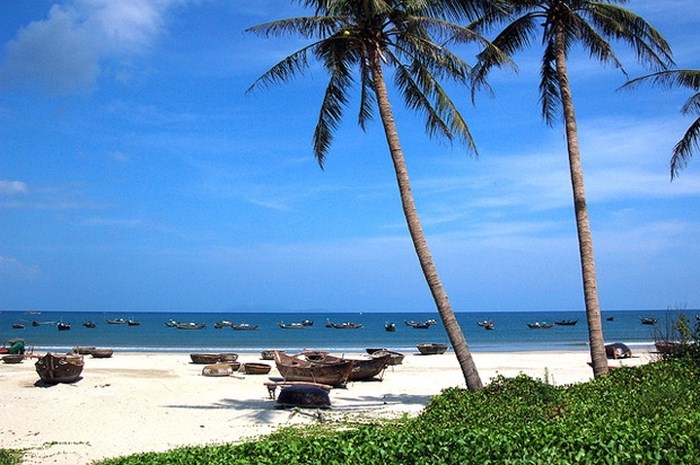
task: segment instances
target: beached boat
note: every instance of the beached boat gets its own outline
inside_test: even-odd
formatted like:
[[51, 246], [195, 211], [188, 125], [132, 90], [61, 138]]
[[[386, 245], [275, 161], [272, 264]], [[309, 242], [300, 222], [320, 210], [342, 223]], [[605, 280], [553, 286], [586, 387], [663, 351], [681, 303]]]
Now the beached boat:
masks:
[[111, 349], [93, 349], [90, 353], [90, 355], [94, 358], [111, 358], [113, 354], [114, 351]]
[[255, 374], [253, 375], [268, 374], [271, 370], [271, 365], [265, 363], [250, 362], [242, 364], [246, 374]]
[[657, 352], [663, 355], [671, 355], [676, 354], [682, 352], [684, 348], [684, 344], [680, 342], [668, 341], [655, 341], [655, 347]]
[[440, 343], [422, 343], [417, 345], [417, 348], [422, 355], [427, 355], [442, 354], [446, 352], [448, 345]]
[[275, 351], [275, 362], [278, 370], [285, 381], [296, 381], [317, 383], [333, 386], [343, 386], [347, 384], [352, 368], [352, 362], [348, 360], [344, 360], [332, 363], [327, 363], [307, 360], [301, 357], [288, 355], [280, 351]]
[[561, 326], [572, 326], [576, 325], [578, 320], [559, 320], [554, 322], [556, 323], [554, 324]]
[[654, 325], [657, 323], [657, 319], [656, 318], [648, 317], [642, 317], [644, 318], [640, 318], [641, 324], [646, 325]]
[[10, 354], [2, 356], [2, 361], [7, 364], [16, 364], [21, 363], [24, 359], [24, 355], [20, 354]]
[[488, 320], [483, 320], [485, 321], [477, 321], [477, 325], [486, 329], [487, 330], [493, 330], [495, 326], [495, 325], [492, 321]]
[[231, 328], [238, 331], [243, 330], [256, 330], [258, 329], [258, 325], [252, 325], [245, 323], [241, 323], [243, 324], [234, 324], [230, 327], [233, 327]]
[[382, 353], [376, 352], [368, 358], [358, 359], [339, 357], [327, 353], [323, 356], [315, 360], [324, 363], [336, 363], [345, 360], [350, 360], [353, 364], [349, 379], [351, 381], [362, 381], [371, 379], [382, 373], [388, 364], [390, 356], [390, 353]]
[[59, 355], [48, 352], [45, 356], [39, 358], [35, 365], [36, 370], [40, 378], [43, 382], [51, 384], [62, 383], [71, 383], [78, 380], [83, 370], [84, 365], [83, 356], [75, 354]]
[[264, 360], [274, 360], [274, 350], [265, 350], [261, 351], [261, 359]]
[[219, 362], [236, 362], [239, 356], [237, 353], [220, 353], [218, 354], [219, 358]]
[[391, 322], [385, 324], [385, 331], [390, 332], [394, 332], [396, 331], [396, 327], [395, 323]]
[[92, 353], [92, 351], [96, 349], [96, 347], [91, 347], [75, 346], [77, 347], [73, 347], [72, 352], [81, 355], [88, 355]]
[[544, 322], [536, 322], [532, 323], [527, 323], [527, 326], [531, 329], [549, 329], [553, 327], [555, 325]]
[[71, 326], [70, 323], [66, 323], [60, 322], [58, 323], [57, 324], [57, 328], [59, 331], [63, 331], [70, 330]]
[[178, 329], [187, 330], [198, 330], [205, 329], [206, 325], [202, 323], [190, 322], [177, 322], [174, 327]]
[[609, 359], [616, 359], [629, 358], [632, 356], [632, 352], [629, 347], [622, 343], [617, 342], [605, 345], [606, 357]]
[[197, 364], [214, 364], [220, 361], [220, 354], [216, 353], [191, 353], [190, 356], [192, 363]]
[[398, 365], [402, 364], [405, 356], [403, 353], [392, 351], [388, 349], [384, 348], [366, 348], [367, 353], [374, 356], [378, 356], [386, 353], [390, 355], [390, 357], [388, 360], [387, 365], [391, 366]]
[[330, 408], [331, 404], [330, 398], [328, 393], [328, 389], [319, 386], [308, 384], [297, 384], [284, 387], [277, 398], [276, 403], [279, 408], [295, 407], [304, 408], [317, 408], [321, 409]]
[[203, 367], [202, 372], [202, 376], [215, 377], [221, 377], [230, 376], [236, 370], [240, 367], [240, 363], [236, 362], [239, 365], [234, 369], [233, 365], [228, 363], [219, 363]]

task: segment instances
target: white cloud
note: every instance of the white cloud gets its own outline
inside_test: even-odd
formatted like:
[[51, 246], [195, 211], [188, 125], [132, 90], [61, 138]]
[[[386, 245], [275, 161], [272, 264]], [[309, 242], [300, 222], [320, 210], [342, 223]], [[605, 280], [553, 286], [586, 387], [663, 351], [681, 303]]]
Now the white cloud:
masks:
[[88, 92], [94, 89], [100, 73], [100, 61], [114, 55], [140, 53], [147, 49], [164, 29], [166, 11], [172, 6], [185, 0], [77, 0], [71, 3], [51, 6], [46, 19], [34, 21], [19, 31], [15, 37], [4, 45], [4, 60], [0, 65], [0, 85], [7, 87], [38, 86], [49, 94], [64, 94], [78, 92]]

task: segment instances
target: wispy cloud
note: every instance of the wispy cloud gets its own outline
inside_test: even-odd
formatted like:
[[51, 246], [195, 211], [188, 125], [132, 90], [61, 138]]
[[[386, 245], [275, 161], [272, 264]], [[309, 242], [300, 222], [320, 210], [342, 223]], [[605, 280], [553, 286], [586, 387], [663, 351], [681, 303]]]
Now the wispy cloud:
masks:
[[4, 195], [8, 196], [20, 194], [24, 194], [28, 192], [28, 187], [24, 182], [18, 181], [0, 180], [0, 195]]

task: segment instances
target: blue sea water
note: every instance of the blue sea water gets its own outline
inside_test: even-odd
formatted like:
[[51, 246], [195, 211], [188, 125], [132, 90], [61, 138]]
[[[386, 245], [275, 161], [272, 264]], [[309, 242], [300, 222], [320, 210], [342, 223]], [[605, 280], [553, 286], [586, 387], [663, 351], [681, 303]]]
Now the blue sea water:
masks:
[[[338, 352], [361, 352], [368, 347], [383, 347], [405, 352], [415, 351], [417, 343], [449, 341], [436, 312], [414, 313], [174, 313], [163, 312], [153, 313], [57, 312], [35, 312], [1, 311], [0, 316], [0, 344], [19, 337], [37, 351], [67, 351], [76, 346], [92, 346], [124, 351], [175, 352], [210, 351], [257, 352], [268, 349], [278, 349], [295, 352], [305, 349], [323, 349]], [[458, 320], [473, 352], [549, 350], [588, 350], [588, 337], [584, 311], [530, 312], [457, 313]], [[657, 336], [667, 334], [680, 313], [666, 310], [603, 311], [603, 329], [606, 342], [622, 342], [633, 348], [650, 346]], [[555, 326], [550, 329], [529, 329], [527, 324], [536, 321], [553, 322], [565, 319], [578, 319], [576, 326]], [[170, 320], [204, 323], [207, 328], [200, 330], [184, 330], [167, 327], [165, 323]], [[237, 331], [229, 327], [214, 329], [218, 320], [227, 320], [238, 324], [245, 323], [258, 326], [257, 330]], [[306, 319], [314, 320], [313, 326], [302, 329], [280, 329], [278, 322], [300, 322]], [[325, 327], [328, 318], [335, 322], [350, 322], [362, 324], [361, 329], [335, 329]], [[435, 318], [439, 323], [427, 329], [415, 329], [404, 324], [405, 320], [422, 321]], [[141, 325], [108, 324], [106, 320], [116, 318], [135, 319]], [[487, 319], [495, 322], [495, 330], [487, 331], [476, 323]], [[659, 319], [655, 326], [640, 324], [641, 317], [653, 317]], [[57, 322], [71, 323], [71, 330], [58, 331]], [[384, 325], [390, 321], [396, 324], [396, 332], [387, 332]], [[96, 328], [83, 327], [85, 321], [95, 321]], [[685, 310], [691, 320], [699, 310]], [[14, 323], [24, 323], [24, 329], [12, 328]], [[33, 326], [33, 320], [44, 324]]]

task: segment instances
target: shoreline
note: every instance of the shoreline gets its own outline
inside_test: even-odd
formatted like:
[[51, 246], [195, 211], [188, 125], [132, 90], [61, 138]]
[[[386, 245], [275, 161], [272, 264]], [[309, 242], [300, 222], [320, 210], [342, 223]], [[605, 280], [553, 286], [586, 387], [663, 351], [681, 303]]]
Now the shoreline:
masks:
[[[158, 452], [189, 445], [207, 445], [234, 442], [270, 433], [283, 426], [313, 422], [313, 416], [303, 411], [277, 409], [263, 383], [279, 375], [272, 361], [264, 361], [273, 367], [269, 375], [246, 375], [241, 372], [222, 378], [201, 376], [203, 365], [192, 364], [186, 352], [116, 352], [112, 358], [96, 359], [86, 356], [82, 378], [75, 383], [46, 386], [39, 383], [32, 358], [16, 365], [0, 363], [0, 388], [4, 394], [0, 399], [0, 448], [28, 449], [23, 465], [51, 463], [58, 465], [85, 465], [96, 460], [141, 452]], [[415, 353], [407, 353], [403, 364], [387, 368], [381, 381], [350, 382], [345, 389], [333, 389], [330, 394], [333, 407], [323, 415], [329, 418], [358, 414], [365, 416], [387, 418], [418, 414], [434, 395], [449, 387], [465, 387], [464, 381], [453, 351], [440, 355], [422, 356]], [[473, 358], [485, 385], [496, 375], [515, 376], [522, 373], [558, 385], [584, 382], [592, 378], [587, 349], [566, 351], [505, 352], [473, 352]], [[636, 366], [653, 360], [653, 353], [635, 350], [633, 359], [610, 360], [610, 366]], [[260, 354], [240, 352], [238, 362], [260, 362]], [[345, 353], [348, 358], [363, 357], [360, 353]]]

